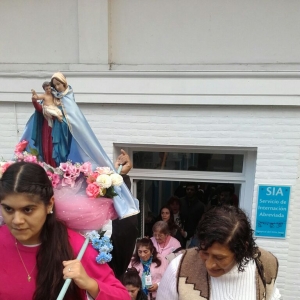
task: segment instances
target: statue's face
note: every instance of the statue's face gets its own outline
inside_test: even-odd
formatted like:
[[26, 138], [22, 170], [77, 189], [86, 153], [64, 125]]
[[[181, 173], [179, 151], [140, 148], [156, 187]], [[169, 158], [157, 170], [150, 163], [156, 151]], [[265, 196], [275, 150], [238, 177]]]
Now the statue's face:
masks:
[[56, 91], [60, 92], [64, 92], [66, 89], [66, 88], [63, 83], [62, 83], [56, 79], [53, 79], [53, 83], [54, 87], [56, 90]]
[[50, 86], [46, 86], [45, 89], [44, 89], [46, 94], [51, 95], [51, 86], [49, 85]]

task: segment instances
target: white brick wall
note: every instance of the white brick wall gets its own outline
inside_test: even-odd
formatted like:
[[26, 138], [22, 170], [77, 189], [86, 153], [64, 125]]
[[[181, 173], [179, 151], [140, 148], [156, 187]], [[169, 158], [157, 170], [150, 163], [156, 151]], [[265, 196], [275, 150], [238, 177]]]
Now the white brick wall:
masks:
[[[112, 159], [113, 151], [113, 143], [177, 145], [244, 147], [257, 147], [257, 158], [253, 210], [252, 218], [254, 222], [255, 215], [257, 192], [257, 185], [266, 183], [291, 185], [292, 189], [287, 234], [287, 238], [282, 240], [272, 239], [257, 239], [259, 245], [271, 251], [278, 257], [280, 265], [278, 284], [285, 300], [300, 299], [299, 287], [300, 269], [300, 234], [298, 228], [300, 228], [300, 202], [298, 198], [300, 193], [299, 174], [299, 148], [300, 140], [298, 134], [300, 130], [300, 110], [292, 107], [283, 107], [211, 106], [133, 105], [117, 105], [81, 104], [79, 105], [107, 153]], [[33, 110], [31, 103], [16, 103], [16, 109], [14, 103], [0, 102], [0, 119], [1, 137], [0, 141], [1, 155], [6, 158], [10, 158], [17, 138], [21, 133], [26, 122]], [[16, 133], [17, 127], [21, 132]]]

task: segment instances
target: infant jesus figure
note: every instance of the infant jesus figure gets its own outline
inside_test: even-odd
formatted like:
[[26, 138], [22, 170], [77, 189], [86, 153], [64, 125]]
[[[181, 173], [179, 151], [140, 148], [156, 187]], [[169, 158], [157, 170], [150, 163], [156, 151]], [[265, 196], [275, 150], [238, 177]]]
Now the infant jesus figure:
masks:
[[61, 123], [63, 120], [63, 116], [62, 112], [57, 106], [61, 105], [60, 104], [60, 100], [55, 98], [52, 94], [50, 82], [44, 82], [42, 86], [45, 92], [44, 94], [40, 94], [38, 95], [35, 90], [31, 89], [32, 95], [32, 100], [35, 101], [39, 100], [43, 100], [42, 104], [43, 108], [43, 114], [47, 121], [48, 121], [48, 124], [51, 128], [53, 125], [53, 118], [51, 117], [56, 117]]

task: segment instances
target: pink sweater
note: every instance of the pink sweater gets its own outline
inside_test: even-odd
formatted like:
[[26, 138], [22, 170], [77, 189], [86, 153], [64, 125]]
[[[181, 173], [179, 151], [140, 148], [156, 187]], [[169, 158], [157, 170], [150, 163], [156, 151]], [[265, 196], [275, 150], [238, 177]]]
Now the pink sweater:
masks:
[[[36, 254], [40, 246], [32, 247], [27, 247], [18, 243], [18, 248], [28, 272], [34, 271], [30, 274], [32, 278], [29, 283], [27, 279], [27, 274], [21, 261], [15, 245], [15, 239], [9, 231], [6, 225], [0, 226], [0, 257], [1, 261], [0, 268], [0, 299], [3, 300], [20, 299], [25, 300], [31, 300], [33, 296], [36, 287], [35, 283], [37, 274], [37, 268], [35, 267], [36, 261]], [[89, 276], [95, 279], [98, 283], [100, 291], [96, 299], [99, 300], [130, 300], [130, 297], [127, 291], [122, 285], [114, 276], [113, 272], [107, 264], [97, 264], [95, 260], [97, 253], [98, 252], [89, 245], [83, 257], [81, 262]], [[69, 240], [76, 257], [79, 252], [81, 247], [84, 242], [84, 238], [77, 233], [68, 229]], [[82, 299], [87, 299], [86, 292], [81, 290]]]
[[[159, 267], [155, 267], [157, 266], [156, 263], [152, 263], [150, 266], [150, 270], [152, 282], [153, 285], [153, 283], [157, 283], [159, 284], [164, 273], [168, 265], [167, 260], [158, 255], [158, 257], [161, 261], [162, 262], [160, 266]], [[132, 265], [132, 262], [130, 262], [129, 267], [135, 267], [138, 271], [141, 278], [143, 272], [143, 268], [142, 263], [139, 262], [138, 264]], [[152, 294], [155, 299], [156, 296], [156, 292], [153, 292]]]
[[154, 246], [159, 254], [164, 258], [169, 254], [180, 247], [181, 247], [181, 245], [179, 241], [175, 238], [171, 236], [169, 241], [168, 244], [164, 245], [163, 249], [160, 245], [159, 245], [154, 237], [151, 237], [152, 243], [153, 241]]

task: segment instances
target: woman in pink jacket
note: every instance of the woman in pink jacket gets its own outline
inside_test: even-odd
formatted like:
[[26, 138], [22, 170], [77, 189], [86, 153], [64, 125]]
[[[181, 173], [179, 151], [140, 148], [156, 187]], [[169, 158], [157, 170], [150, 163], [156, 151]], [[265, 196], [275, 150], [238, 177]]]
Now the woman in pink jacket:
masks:
[[137, 241], [135, 251], [131, 261], [129, 267], [135, 267], [138, 271], [140, 275], [142, 282], [142, 288], [144, 292], [148, 297], [148, 299], [155, 299], [157, 290], [161, 279], [163, 274], [167, 267], [167, 261], [158, 254], [150, 238], [142, 238]]
[[167, 222], [163, 221], [157, 221], [153, 226], [153, 236], [151, 239], [153, 243], [153, 244], [157, 251], [164, 259], [170, 254], [176, 250], [180, 250], [178, 249], [182, 247], [181, 246], [180, 242], [175, 238], [171, 236], [170, 230]]

